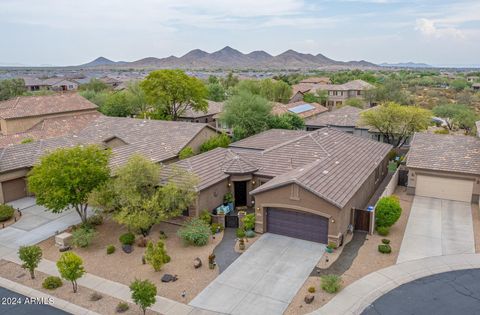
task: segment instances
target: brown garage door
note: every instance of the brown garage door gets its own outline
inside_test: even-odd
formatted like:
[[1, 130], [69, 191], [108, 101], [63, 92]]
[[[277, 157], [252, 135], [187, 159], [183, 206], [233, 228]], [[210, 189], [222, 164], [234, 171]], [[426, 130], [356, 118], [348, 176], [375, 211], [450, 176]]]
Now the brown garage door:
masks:
[[326, 244], [328, 241], [328, 218], [308, 213], [293, 211], [288, 209], [276, 208], [267, 208], [267, 231], [271, 233], [283, 235], [287, 236]]
[[20, 178], [18, 179], [17, 179], [6, 181], [2, 183], [2, 187], [4, 199], [4, 202], [7, 202], [19, 199], [27, 196], [26, 185], [25, 179], [24, 178]]

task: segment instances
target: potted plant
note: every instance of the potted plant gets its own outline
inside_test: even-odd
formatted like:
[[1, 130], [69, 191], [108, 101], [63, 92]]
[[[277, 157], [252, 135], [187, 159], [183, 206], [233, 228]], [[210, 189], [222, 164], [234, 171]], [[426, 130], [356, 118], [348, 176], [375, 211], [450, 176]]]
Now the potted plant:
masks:
[[224, 196], [224, 205], [226, 206], [228, 205], [230, 211], [234, 210], [233, 209], [234, 198], [232, 193], [231, 192], [227, 192]]
[[329, 242], [326, 248], [326, 252], [331, 253], [333, 253], [334, 249], [338, 248], [337, 247], [336, 243], [332, 242]]
[[243, 251], [244, 249], [245, 251], [245, 242], [243, 238], [240, 238], [239, 241], [239, 249]]
[[208, 258], [209, 265], [209, 269], [214, 269], [215, 267], [215, 256], [216, 258], [215, 253], [214, 255], [213, 253], [209, 255]]

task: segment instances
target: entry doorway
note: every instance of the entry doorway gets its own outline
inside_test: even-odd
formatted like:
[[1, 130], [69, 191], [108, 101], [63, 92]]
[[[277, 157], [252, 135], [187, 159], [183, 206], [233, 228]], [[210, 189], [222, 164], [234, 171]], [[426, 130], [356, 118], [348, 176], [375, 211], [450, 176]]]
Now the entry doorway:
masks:
[[249, 181], [235, 181], [234, 184], [234, 189], [235, 207], [238, 207], [247, 206], [247, 182]]
[[370, 221], [371, 215], [370, 211], [365, 210], [361, 209], [355, 209], [355, 219], [354, 230], [369, 232], [370, 230]]

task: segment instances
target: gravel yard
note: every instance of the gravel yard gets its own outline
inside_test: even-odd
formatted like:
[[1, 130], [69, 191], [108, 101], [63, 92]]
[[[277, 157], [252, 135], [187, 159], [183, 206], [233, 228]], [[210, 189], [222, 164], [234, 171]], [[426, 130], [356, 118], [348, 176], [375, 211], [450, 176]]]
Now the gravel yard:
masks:
[[[157, 285], [158, 295], [184, 303], [188, 303], [192, 299], [212, 281], [218, 274], [218, 267], [211, 271], [208, 267], [208, 256], [222, 239], [223, 232], [215, 235], [215, 240], [211, 236], [209, 243], [204, 247], [184, 246], [181, 239], [175, 234], [180, 226], [168, 223], [161, 223], [153, 228], [148, 238], [156, 242], [159, 238], [159, 231], [163, 231], [168, 237], [164, 242], [168, 253], [171, 257], [170, 263], [164, 265], [161, 271], [155, 272], [151, 266], [142, 264], [142, 259], [145, 249], [135, 245], [133, 253], [127, 254], [122, 251], [119, 236], [126, 232], [126, 228], [110, 220], [105, 220], [104, 224], [97, 227], [98, 234], [91, 245], [87, 248], [75, 248], [74, 250], [83, 260], [87, 272], [108, 279], [128, 285], [136, 278], [141, 279], [149, 279]], [[54, 244], [53, 236], [39, 244], [43, 251], [44, 258], [55, 261], [62, 255]], [[165, 274], [178, 275], [177, 282], [161, 283], [161, 277]], [[111, 244], [115, 245], [117, 251], [110, 255], [106, 255], [106, 247]], [[194, 268], [193, 261], [197, 256], [202, 260], [203, 266], [198, 269]], [[181, 293], [186, 290], [186, 298], [181, 297]]]

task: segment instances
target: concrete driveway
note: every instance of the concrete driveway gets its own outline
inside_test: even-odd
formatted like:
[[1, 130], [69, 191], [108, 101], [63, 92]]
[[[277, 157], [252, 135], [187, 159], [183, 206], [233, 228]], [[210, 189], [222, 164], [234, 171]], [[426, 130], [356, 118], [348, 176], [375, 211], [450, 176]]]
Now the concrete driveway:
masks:
[[325, 245], [278, 235], [267, 233], [259, 238], [254, 244], [190, 302], [191, 306], [227, 314], [244, 314], [255, 315], [282, 314], [305, 281], [314, 267], [325, 252]]
[[474, 253], [475, 249], [471, 207], [470, 203], [441, 199], [427, 197], [415, 196], [397, 261], [397, 263], [433, 256]]

